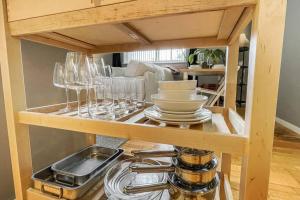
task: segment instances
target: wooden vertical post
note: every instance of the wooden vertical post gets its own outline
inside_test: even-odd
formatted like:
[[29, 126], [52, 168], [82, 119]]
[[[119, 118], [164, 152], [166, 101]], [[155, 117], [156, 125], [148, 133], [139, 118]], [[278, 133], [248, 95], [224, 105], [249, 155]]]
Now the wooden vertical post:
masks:
[[32, 164], [30, 146], [29, 129], [27, 125], [23, 125], [17, 124], [15, 117], [16, 112], [26, 109], [26, 99], [24, 83], [20, 40], [11, 37], [9, 31], [7, 21], [6, 7], [5, 0], [1, 0], [0, 7], [0, 53], [1, 69], [6, 115], [9, 142], [14, 182], [14, 187], [17, 200], [21, 200], [26, 199], [26, 190], [31, 186]]
[[[225, 90], [225, 96], [224, 100], [225, 100], [224, 106], [227, 108], [232, 108], [234, 111], [236, 108], [236, 100], [237, 80], [237, 69], [238, 65], [239, 47], [239, 39], [237, 39], [237, 40], [227, 47], [226, 56], [226, 62], [227, 60], [226, 67]], [[230, 178], [231, 166], [231, 156], [232, 155], [223, 153], [222, 156], [221, 171], [229, 176], [227, 177]]]
[[227, 53], [226, 57], [227, 57], [226, 69], [225, 88], [225, 96], [224, 101], [225, 99], [224, 106], [227, 108], [231, 108], [236, 111], [236, 100], [237, 82], [237, 78], [238, 70], [237, 72], [238, 67], [239, 51], [239, 38], [227, 47]]
[[247, 97], [246, 114], [245, 118], [246, 122], [245, 133], [249, 136], [248, 155], [244, 157], [242, 168], [242, 172], [240, 190], [240, 199], [253, 200], [267, 199], [268, 193], [269, 176], [273, 142], [277, 99], [283, 40], [284, 29], [285, 25], [286, 0], [258, 0], [254, 13], [250, 46]]

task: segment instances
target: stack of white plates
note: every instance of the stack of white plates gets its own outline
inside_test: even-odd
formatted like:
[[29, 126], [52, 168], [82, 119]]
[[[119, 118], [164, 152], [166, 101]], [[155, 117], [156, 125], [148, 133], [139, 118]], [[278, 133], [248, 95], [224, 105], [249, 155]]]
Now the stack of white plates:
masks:
[[189, 125], [201, 123], [205, 122], [211, 119], [211, 111], [206, 109], [202, 108], [207, 100], [206, 96], [196, 94], [196, 81], [165, 81], [159, 83], [159, 93], [152, 95], [152, 101], [154, 102], [154, 106], [147, 108], [144, 112], [146, 117], [152, 120], [168, 124], [179, 125]]
[[196, 124], [203, 123], [210, 120], [212, 114], [209, 110], [202, 108], [194, 112], [175, 112], [162, 110], [155, 106], [151, 106], [153, 107], [146, 108], [144, 111], [145, 116], [150, 119], [157, 122], [175, 125], [191, 125]]

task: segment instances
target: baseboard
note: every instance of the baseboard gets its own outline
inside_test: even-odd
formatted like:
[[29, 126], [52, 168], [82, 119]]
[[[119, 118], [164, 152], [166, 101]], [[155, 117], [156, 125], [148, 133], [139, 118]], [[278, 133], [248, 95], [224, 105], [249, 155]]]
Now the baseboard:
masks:
[[300, 127], [298, 127], [291, 123], [277, 117], [276, 118], [276, 122], [285, 127], [299, 134], [300, 134]]

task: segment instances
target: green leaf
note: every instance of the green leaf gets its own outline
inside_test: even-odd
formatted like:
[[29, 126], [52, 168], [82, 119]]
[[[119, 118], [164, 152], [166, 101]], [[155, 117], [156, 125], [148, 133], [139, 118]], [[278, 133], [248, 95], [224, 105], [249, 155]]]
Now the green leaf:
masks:
[[194, 61], [194, 58], [195, 54], [190, 54], [188, 57], [188, 61], [191, 65]]

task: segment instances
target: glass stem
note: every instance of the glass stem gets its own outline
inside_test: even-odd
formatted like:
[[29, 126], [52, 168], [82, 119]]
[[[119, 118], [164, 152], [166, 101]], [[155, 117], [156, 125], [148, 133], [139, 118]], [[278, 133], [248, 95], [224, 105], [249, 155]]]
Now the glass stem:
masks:
[[65, 87], [66, 99], [66, 110], [69, 110], [70, 109], [69, 100], [69, 91], [68, 87]]
[[113, 81], [112, 77], [110, 77], [110, 90], [112, 102], [112, 112], [114, 112], [114, 106], [115, 104], [114, 100], [115, 100], [114, 96]]
[[90, 109], [90, 108], [92, 104], [91, 94], [89, 86], [86, 88], [86, 103], [85, 104], [87, 108], [88, 112], [88, 114], [91, 114]]
[[76, 89], [77, 96], [78, 106], [78, 116], [81, 117], [81, 108], [80, 110], [81, 105], [80, 94], [80, 89]]
[[95, 108], [97, 112], [98, 110], [98, 97], [97, 86], [95, 86], [93, 87], [94, 91], [95, 99], [96, 108]]

